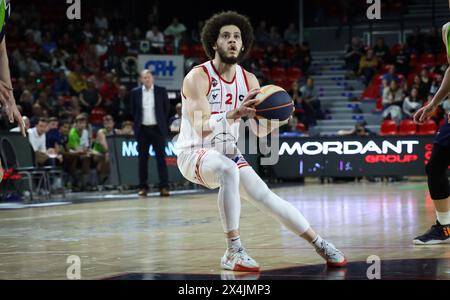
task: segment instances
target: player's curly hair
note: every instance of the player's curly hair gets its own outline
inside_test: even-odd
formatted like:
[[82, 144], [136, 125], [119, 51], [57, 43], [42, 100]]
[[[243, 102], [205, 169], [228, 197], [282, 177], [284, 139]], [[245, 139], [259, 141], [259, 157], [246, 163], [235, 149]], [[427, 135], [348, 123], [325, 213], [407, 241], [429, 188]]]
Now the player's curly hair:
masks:
[[245, 16], [233, 11], [225, 11], [214, 15], [206, 21], [204, 26], [202, 30], [201, 37], [202, 44], [207, 56], [211, 59], [213, 59], [215, 55], [215, 50], [213, 49], [219, 36], [220, 30], [223, 26], [231, 25], [235, 25], [240, 29], [242, 38], [243, 46], [243, 50], [239, 56], [239, 61], [245, 58], [251, 49], [254, 39], [254, 35], [252, 26], [247, 16]]

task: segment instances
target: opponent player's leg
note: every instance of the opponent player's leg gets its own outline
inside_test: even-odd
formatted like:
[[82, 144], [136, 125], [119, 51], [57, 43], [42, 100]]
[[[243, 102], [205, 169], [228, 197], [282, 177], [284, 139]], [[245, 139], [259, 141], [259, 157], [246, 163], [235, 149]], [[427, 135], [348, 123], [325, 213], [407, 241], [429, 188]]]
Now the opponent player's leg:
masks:
[[246, 252], [241, 243], [239, 233], [239, 222], [241, 206], [239, 191], [239, 172], [238, 168], [234, 162], [222, 154], [213, 149], [201, 149], [190, 155], [180, 157], [180, 170], [186, 178], [192, 181], [203, 185], [208, 188], [213, 189], [219, 187], [218, 200], [218, 204], [221, 220], [227, 243], [227, 249], [221, 260], [221, 265], [224, 269], [236, 271], [259, 271], [259, 266]]
[[276, 219], [292, 232], [303, 238], [310, 243], [314, 247], [318, 254], [326, 260], [328, 265], [334, 267], [345, 266], [347, 262], [342, 252], [336, 249], [334, 245], [323, 239], [313, 231], [308, 222], [298, 209], [288, 202], [282, 199], [268, 188], [266, 184], [256, 173], [251, 167], [244, 167], [240, 169], [240, 187], [241, 197], [249, 201], [261, 210], [272, 216]]
[[413, 240], [414, 244], [421, 245], [425, 245], [446, 243], [450, 243], [450, 187], [447, 172], [450, 161], [450, 146], [446, 147], [438, 144], [434, 144], [431, 156], [426, 168], [426, 170], [428, 181], [429, 192], [435, 206], [437, 218], [436, 224], [431, 227], [425, 234], [417, 237]]

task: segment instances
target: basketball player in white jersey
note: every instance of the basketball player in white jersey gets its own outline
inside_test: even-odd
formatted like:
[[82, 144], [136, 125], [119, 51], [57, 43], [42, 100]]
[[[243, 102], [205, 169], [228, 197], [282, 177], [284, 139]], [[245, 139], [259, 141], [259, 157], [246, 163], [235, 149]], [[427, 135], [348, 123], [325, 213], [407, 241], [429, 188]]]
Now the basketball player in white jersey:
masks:
[[[224, 12], [215, 15], [207, 21], [202, 32], [202, 42], [207, 55], [212, 59], [192, 70], [185, 77], [182, 88], [182, 116], [180, 132], [177, 142], [178, 166], [184, 177], [190, 181], [212, 189], [219, 187], [218, 204], [222, 223], [227, 242], [227, 249], [221, 260], [222, 268], [235, 271], [259, 271], [259, 265], [247, 253], [241, 243], [239, 232], [239, 223], [241, 204], [241, 198], [249, 201], [258, 208], [272, 216], [294, 233], [311, 243], [316, 250], [326, 261], [329, 267], [345, 266], [347, 261], [343, 254], [313, 231], [304, 216], [291, 204], [270, 191], [264, 182], [249, 165], [237, 148], [236, 144], [238, 136], [239, 122], [241, 118], [253, 118], [255, 114], [254, 105], [258, 102], [254, 98], [259, 92], [259, 84], [256, 77], [237, 64], [249, 51], [253, 42], [253, 30], [247, 18], [234, 12]], [[269, 129], [253, 122], [252, 128], [259, 136], [271, 133]]]

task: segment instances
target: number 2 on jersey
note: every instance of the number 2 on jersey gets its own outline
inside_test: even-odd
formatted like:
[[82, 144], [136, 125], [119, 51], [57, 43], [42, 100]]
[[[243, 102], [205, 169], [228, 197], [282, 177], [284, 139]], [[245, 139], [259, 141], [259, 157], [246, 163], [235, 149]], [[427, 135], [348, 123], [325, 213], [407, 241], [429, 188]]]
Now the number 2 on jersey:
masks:
[[229, 93], [227, 95], [226, 93], [227, 100], [226, 98], [225, 104], [230, 105], [232, 104], [232, 95], [233, 94]]

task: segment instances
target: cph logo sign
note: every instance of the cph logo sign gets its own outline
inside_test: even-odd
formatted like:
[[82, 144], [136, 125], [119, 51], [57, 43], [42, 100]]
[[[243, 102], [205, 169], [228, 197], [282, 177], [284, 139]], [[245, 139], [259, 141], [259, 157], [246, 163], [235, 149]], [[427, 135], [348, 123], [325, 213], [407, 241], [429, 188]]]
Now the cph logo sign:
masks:
[[158, 77], [162, 76], [167, 77], [165, 76], [170, 76], [170, 77], [174, 76], [174, 73], [177, 68], [172, 60], [149, 60], [144, 66], [145, 69], [148, 69], [152, 71], [153, 75]]

